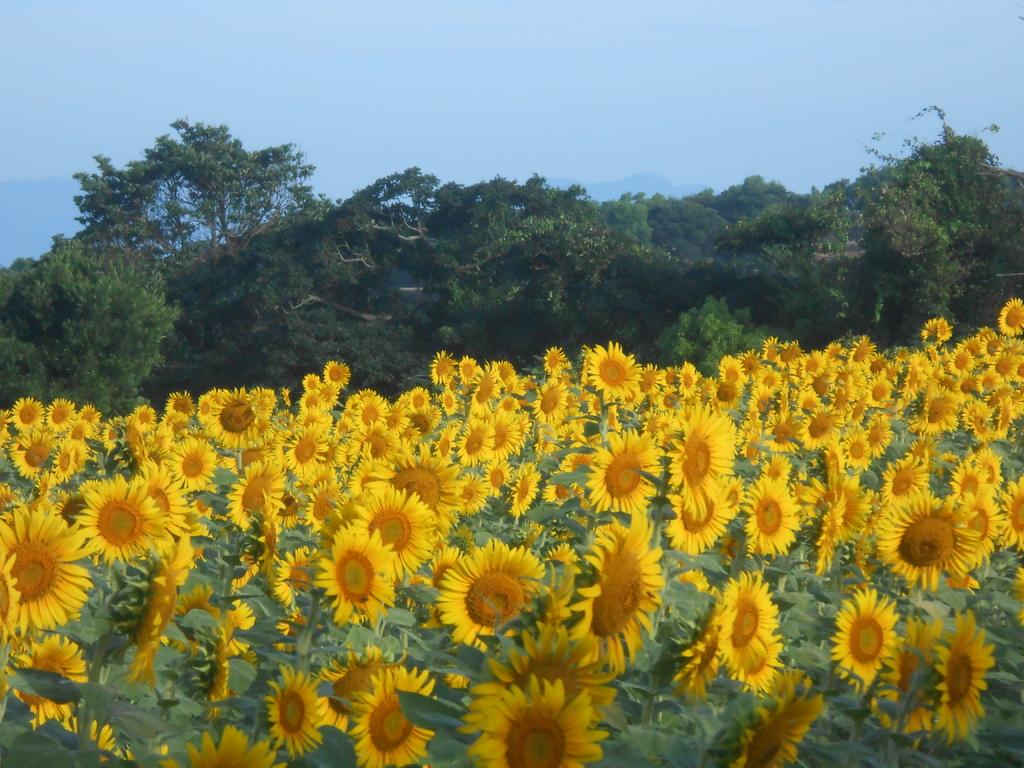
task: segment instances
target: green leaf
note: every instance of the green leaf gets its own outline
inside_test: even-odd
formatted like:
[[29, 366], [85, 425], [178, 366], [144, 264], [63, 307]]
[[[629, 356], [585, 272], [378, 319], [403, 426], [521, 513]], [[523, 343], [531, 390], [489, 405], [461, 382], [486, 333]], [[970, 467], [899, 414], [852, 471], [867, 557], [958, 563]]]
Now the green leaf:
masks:
[[238, 694], [244, 694], [255, 680], [257, 673], [257, 668], [245, 660], [238, 658], [233, 658], [229, 660], [228, 681], [228, 685], [230, 689]]
[[461, 710], [446, 702], [430, 697], [418, 694], [398, 691], [398, 695], [402, 712], [409, 721], [417, 725], [437, 730], [456, 730], [463, 725]]
[[77, 703], [81, 697], [77, 684], [65, 677], [53, 672], [28, 668], [23, 668], [15, 672], [11, 677], [11, 687], [49, 699], [60, 704]]

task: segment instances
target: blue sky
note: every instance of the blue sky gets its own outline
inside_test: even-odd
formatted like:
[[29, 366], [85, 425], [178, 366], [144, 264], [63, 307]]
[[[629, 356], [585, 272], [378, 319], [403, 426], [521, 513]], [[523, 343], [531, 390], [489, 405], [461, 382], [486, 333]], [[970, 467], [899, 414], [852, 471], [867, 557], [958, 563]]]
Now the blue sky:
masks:
[[678, 183], [699, 183], [721, 188], [756, 172], [801, 190], [859, 172], [873, 133], [885, 131], [892, 147], [908, 135], [934, 136], [935, 121], [909, 121], [924, 106], [940, 104], [957, 130], [973, 133], [997, 122], [1003, 131], [989, 142], [1006, 166], [1024, 167], [1024, 0], [544, 0], [293, 0], [176, 0], [166, 3], [119, 0], [3, 0], [0, 17], [0, 181], [62, 176], [92, 168], [91, 155], [102, 152], [120, 163], [138, 156], [177, 117], [225, 123], [251, 147], [294, 141], [318, 168], [317, 189], [337, 197], [388, 173], [415, 164], [445, 179], [471, 181], [500, 174], [521, 179], [532, 173], [597, 181], [654, 171]]

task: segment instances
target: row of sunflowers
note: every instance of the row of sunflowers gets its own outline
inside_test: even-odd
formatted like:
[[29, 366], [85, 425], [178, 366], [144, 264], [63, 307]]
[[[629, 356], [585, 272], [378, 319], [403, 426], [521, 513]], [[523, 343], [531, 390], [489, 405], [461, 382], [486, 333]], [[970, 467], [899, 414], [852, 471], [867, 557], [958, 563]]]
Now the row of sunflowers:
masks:
[[722, 358], [717, 376], [703, 377], [691, 364], [668, 368], [641, 365], [614, 343], [585, 349], [576, 362], [552, 347], [535, 372], [438, 353], [423, 384], [391, 400], [366, 390], [346, 394], [350, 371], [337, 361], [304, 379], [301, 394], [258, 388], [172, 394], [162, 411], [143, 405], [126, 417], [106, 418], [89, 405], [23, 398], [0, 416], [0, 741], [4, 765], [279, 766], [566, 766], [984, 765], [1024, 765], [1024, 567], [1024, 457], [1020, 432], [1024, 393], [1024, 302], [1006, 304], [996, 326], [956, 341], [945, 319], [928, 321], [915, 348], [881, 352], [865, 337], [811, 351], [772, 338], [747, 354]]

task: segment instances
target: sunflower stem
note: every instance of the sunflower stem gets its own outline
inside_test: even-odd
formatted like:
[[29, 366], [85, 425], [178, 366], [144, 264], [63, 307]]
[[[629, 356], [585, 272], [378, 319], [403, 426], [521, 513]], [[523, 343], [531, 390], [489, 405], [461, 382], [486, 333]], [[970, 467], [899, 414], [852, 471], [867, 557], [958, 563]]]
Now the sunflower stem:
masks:
[[311, 592], [311, 603], [308, 618], [297, 639], [296, 644], [297, 668], [302, 674], [308, 674], [309, 670], [312, 644], [319, 616], [319, 601], [316, 595]]
[[[9, 659], [10, 646], [8, 642], [4, 641], [0, 646], [0, 669], [6, 669]], [[5, 696], [0, 700], [0, 722], [2, 722], [5, 715], [8, 698], [9, 697]]]

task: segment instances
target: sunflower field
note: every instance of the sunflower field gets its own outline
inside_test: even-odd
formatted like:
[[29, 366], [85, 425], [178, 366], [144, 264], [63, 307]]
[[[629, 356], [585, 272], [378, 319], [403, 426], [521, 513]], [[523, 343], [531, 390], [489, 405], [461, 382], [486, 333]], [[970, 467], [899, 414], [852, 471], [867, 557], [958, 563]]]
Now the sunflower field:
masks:
[[536, 768], [603, 766], [1024, 765], [1024, 446], [1024, 302], [1012, 300], [991, 327], [953, 343], [953, 329], [940, 317], [925, 324], [919, 347], [881, 352], [865, 337], [810, 351], [773, 339], [743, 356], [722, 358], [716, 377], [703, 377], [690, 363], [668, 369], [641, 365], [615, 343], [585, 349], [576, 361], [552, 347], [534, 372], [439, 353], [423, 385], [391, 401], [369, 390], [346, 393], [351, 371], [338, 361], [305, 378], [301, 394], [256, 388], [173, 394], [161, 411], [143, 405], [126, 417], [106, 418], [88, 404], [24, 398], [0, 414], [0, 744], [4, 766], [409, 766]]

